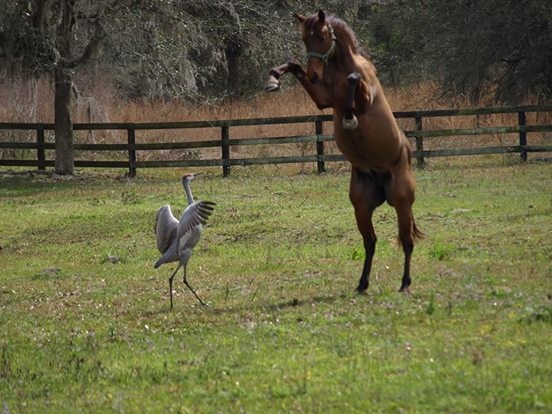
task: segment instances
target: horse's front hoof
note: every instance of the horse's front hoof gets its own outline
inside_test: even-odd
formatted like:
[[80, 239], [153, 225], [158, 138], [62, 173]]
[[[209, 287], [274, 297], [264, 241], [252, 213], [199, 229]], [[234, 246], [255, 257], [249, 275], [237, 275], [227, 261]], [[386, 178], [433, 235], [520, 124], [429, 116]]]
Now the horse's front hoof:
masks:
[[264, 87], [265, 91], [269, 92], [273, 92], [279, 90], [281, 85], [281, 82], [273, 76], [271, 75], [266, 82]]
[[358, 121], [356, 117], [356, 116], [353, 115], [352, 118], [348, 118], [344, 117], [342, 121], [343, 127], [344, 129], [349, 130], [355, 130], [358, 126]]

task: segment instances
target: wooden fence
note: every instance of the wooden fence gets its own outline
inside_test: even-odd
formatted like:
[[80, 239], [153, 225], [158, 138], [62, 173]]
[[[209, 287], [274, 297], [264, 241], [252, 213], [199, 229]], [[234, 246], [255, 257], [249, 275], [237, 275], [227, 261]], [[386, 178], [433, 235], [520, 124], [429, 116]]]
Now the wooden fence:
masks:
[[[325, 162], [344, 161], [344, 156], [336, 154], [325, 154], [325, 142], [334, 140], [334, 136], [323, 133], [325, 123], [333, 122], [331, 115], [291, 117], [154, 123], [96, 123], [74, 124], [74, 130], [126, 130], [127, 143], [105, 144], [75, 144], [74, 148], [78, 151], [128, 151], [128, 160], [122, 161], [104, 160], [75, 160], [75, 167], [118, 168], [128, 168], [129, 176], [135, 176], [138, 168], [147, 168], [209, 166], [222, 166], [224, 176], [229, 176], [231, 166], [242, 166], [264, 164], [297, 163], [315, 162], [319, 173], [325, 172]], [[547, 113], [552, 116], [552, 104], [540, 106], [528, 106], [396, 112], [395, 117], [399, 119], [407, 118], [414, 121], [415, 128], [404, 132], [407, 136], [414, 139], [416, 148], [414, 154], [419, 167], [423, 166], [426, 157], [490, 154], [519, 153], [522, 161], [527, 159], [527, 152], [552, 152], [552, 145], [528, 145], [527, 134], [552, 132], [552, 124], [527, 125], [527, 113]], [[36, 159], [0, 159], [0, 166], [36, 166], [40, 171], [54, 165], [54, 160], [45, 159], [45, 150], [54, 150], [54, 143], [45, 141], [45, 131], [54, 129], [54, 124], [34, 123], [0, 123], [0, 134], [5, 130], [27, 130], [36, 132], [36, 142], [22, 142], [0, 141], [0, 149], [24, 149], [36, 151]], [[439, 117], [479, 116], [494, 114], [517, 114], [517, 125], [450, 129], [423, 129], [426, 120]], [[463, 148], [424, 149], [425, 140], [437, 137], [477, 136], [490, 134], [517, 134], [519, 138], [516, 145], [509, 145]], [[231, 147], [247, 145], [274, 145], [292, 143], [316, 143], [316, 154], [309, 155], [256, 158], [231, 158]], [[188, 129], [191, 128], [206, 128], [219, 129], [220, 139], [188, 142], [136, 143], [136, 131], [151, 130]], [[258, 125], [293, 124], [296, 123], [312, 123], [315, 131], [312, 135], [230, 139], [230, 128]], [[210, 159], [178, 160], [138, 160], [137, 151], [211, 148], [220, 147], [220, 158]]]

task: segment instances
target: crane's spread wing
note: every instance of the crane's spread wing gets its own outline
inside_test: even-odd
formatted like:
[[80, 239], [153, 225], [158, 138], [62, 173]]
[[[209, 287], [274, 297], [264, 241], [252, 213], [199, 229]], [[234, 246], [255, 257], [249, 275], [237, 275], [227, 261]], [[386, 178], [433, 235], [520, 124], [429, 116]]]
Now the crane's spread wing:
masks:
[[[179, 251], [186, 242], [186, 240], [190, 237], [190, 233], [200, 225], [204, 225], [214, 209], [215, 203], [208, 201], [197, 201], [187, 207], [183, 214], [178, 227], [177, 238], [179, 241]], [[199, 237], [198, 237], [194, 244], [198, 241]]]
[[176, 238], [179, 221], [173, 216], [170, 205], [166, 205], [158, 209], [155, 222], [154, 229], [156, 236], [158, 250], [163, 254], [167, 251]]

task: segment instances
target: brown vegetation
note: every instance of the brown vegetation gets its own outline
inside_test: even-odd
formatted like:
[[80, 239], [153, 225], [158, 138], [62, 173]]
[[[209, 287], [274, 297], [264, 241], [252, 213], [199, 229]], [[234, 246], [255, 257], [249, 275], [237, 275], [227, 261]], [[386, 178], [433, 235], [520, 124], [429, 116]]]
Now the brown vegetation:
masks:
[[[135, 123], [235, 119], [318, 114], [331, 112], [318, 110], [304, 91], [297, 85], [287, 85], [281, 92], [268, 94], [262, 92], [248, 99], [200, 104], [190, 104], [182, 101], [144, 100], [127, 100], [117, 99], [112, 88], [98, 76], [77, 78], [73, 106], [73, 114], [75, 123], [100, 122], [131, 122]], [[5, 82], [0, 89], [0, 122], [53, 122], [53, 88], [45, 78], [31, 82]], [[437, 84], [426, 83], [406, 88], [386, 88], [386, 94], [394, 111], [406, 111], [436, 109], [500, 106], [494, 99], [494, 91], [490, 90], [475, 104], [470, 103], [469, 96], [458, 96], [452, 100], [442, 94]], [[438, 129], [517, 125], [516, 114], [433, 118], [423, 120], [425, 129]], [[137, 142], [170, 142], [220, 139], [219, 128], [138, 131]], [[425, 149], [484, 146], [516, 145], [517, 134], [505, 135], [474, 136], [426, 139]], [[293, 135], [314, 134], [314, 128], [312, 124], [299, 124], [241, 127], [230, 128], [230, 138], [272, 137]], [[232, 157], [315, 154], [314, 143], [280, 145], [276, 147], [260, 146], [232, 147]], [[189, 151], [178, 150], [145, 152], [138, 155], [141, 160], [158, 158], [167, 159], [206, 158], [218, 157], [220, 149], [214, 148]], [[75, 143], [107, 143], [126, 142], [126, 131], [99, 131], [89, 132], [79, 131], [75, 137]], [[35, 141], [34, 133], [23, 131], [1, 131], [1, 140], [24, 141]], [[528, 123], [551, 123], [550, 114], [528, 114]], [[404, 130], [414, 130], [414, 119], [399, 119], [399, 123]], [[545, 134], [532, 134], [530, 144], [539, 144], [547, 140]], [[339, 153], [334, 145], [328, 142], [325, 151], [329, 154]], [[330, 122], [324, 125], [324, 133], [332, 133]], [[53, 131], [47, 135], [46, 140], [53, 142]], [[529, 98], [524, 104], [538, 103]]]

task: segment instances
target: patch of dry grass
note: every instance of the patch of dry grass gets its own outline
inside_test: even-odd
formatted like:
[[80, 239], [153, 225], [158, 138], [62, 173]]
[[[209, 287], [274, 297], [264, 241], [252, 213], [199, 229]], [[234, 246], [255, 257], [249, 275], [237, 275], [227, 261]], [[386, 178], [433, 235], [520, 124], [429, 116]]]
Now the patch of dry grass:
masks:
[[[151, 122], [196, 121], [304, 115], [332, 112], [318, 110], [301, 87], [290, 82], [282, 91], [270, 94], [264, 93], [245, 99], [200, 104], [177, 101], [139, 100], [132, 101], [117, 99], [110, 85], [97, 75], [94, 79], [83, 77], [77, 78], [76, 85], [80, 92], [74, 101], [73, 113], [75, 122]], [[0, 120], [7, 122], [53, 122], [53, 92], [48, 80], [41, 79], [31, 82], [14, 81], [0, 88]], [[394, 111], [500, 106], [492, 97], [492, 89], [478, 102], [472, 104], [466, 96], [458, 96], [453, 99], [443, 95], [437, 84], [429, 82], [400, 89], [387, 88], [385, 92]], [[499, 114], [494, 115], [430, 118], [423, 119], [424, 130], [518, 125], [517, 114]], [[515, 145], [518, 141], [518, 134], [492, 134], [486, 135], [424, 139], [424, 149], [433, 149]], [[182, 142], [220, 139], [220, 128], [199, 128], [201, 129], [137, 131], [137, 143], [159, 142]], [[270, 137], [314, 134], [313, 123], [236, 127], [230, 129], [230, 138]], [[232, 147], [231, 151], [234, 158], [294, 155], [311, 155], [316, 153], [314, 144], [287, 144], [277, 146], [271, 145]], [[171, 150], [144, 152], [138, 154], [139, 160], [160, 159], [174, 160], [196, 158], [207, 159], [220, 157], [220, 148], [205, 148], [196, 150]], [[75, 140], [79, 143], [123, 143], [127, 140], [125, 131], [78, 131]], [[0, 139], [10, 141], [35, 141], [34, 132], [18, 131], [0, 132]], [[552, 123], [552, 113], [540, 113], [527, 115], [527, 124]], [[550, 133], [529, 133], [529, 144], [536, 145], [551, 142]], [[399, 125], [406, 130], [414, 130], [414, 119], [398, 119]], [[326, 154], [339, 154], [334, 143], [326, 143]], [[334, 131], [329, 121], [324, 127], [324, 133], [330, 134]], [[76, 154], [81, 160], [90, 157], [90, 153]], [[48, 132], [46, 140], [53, 142], [53, 132]], [[114, 155], [115, 159], [127, 156], [122, 152]], [[524, 104], [536, 103], [535, 99], [529, 98]], [[19, 155], [12, 151], [11, 157]], [[107, 153], [97, 155], [105, 158]]]

